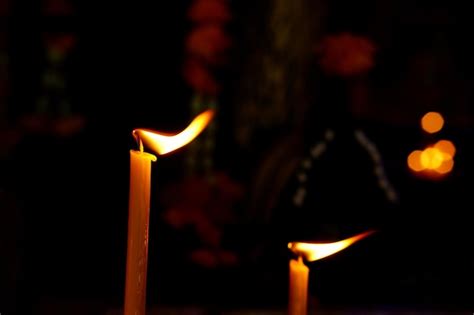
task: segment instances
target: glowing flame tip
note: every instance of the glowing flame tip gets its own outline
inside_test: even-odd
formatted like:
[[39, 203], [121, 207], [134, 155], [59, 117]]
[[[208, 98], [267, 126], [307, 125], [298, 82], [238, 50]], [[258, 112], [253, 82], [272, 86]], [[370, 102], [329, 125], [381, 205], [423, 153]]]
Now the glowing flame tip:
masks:
[[191, 123], [182, 131], [176, 134], [172, 135], [145, 129], [135, 129], [132, 133], [139, 145], [141, 151], [143, 151], [143, 147], [144, 145], [150, 148], [156, 153], [160, 155], [166, 154], [182, 147], [189, 143], [199, 135], [211, 121], [214, 116], [214, 110], [208, 110], [195, 117]]
[[287, 247], [292, 250], [296, 254], [300, 256], [304, 256], [308, 261], [313, 261], [321, 259], [327, 257], [345, 249], [360, 240], [367, 237], [375, 232], [373, 229], [368, 231], [340, 241], [329, 243], [314, 243], [294, 242], [290, 242]]

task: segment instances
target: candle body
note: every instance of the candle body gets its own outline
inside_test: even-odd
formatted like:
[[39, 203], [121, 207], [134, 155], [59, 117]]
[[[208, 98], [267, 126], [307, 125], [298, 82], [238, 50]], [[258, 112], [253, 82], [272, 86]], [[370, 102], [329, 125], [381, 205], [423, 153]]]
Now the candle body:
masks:
[[289, 266], [290, 271], [289, 280], [289, 315], [307, 315], [307, 300], [308, 284], [309, 268], [303, 263], [302, 259], [297, 260], [291, 259]]
[[150, 202], [151, 170], [151, 162], [157, 160], [154, 155], [142, 152], [132, 150], [130, 153], [130, 183], [129, 206], [128, 234], [125, 291], [124, 315], [144, 315], [146, 308], [146, 282], [147, 275], [148, 241], [149, 214]]

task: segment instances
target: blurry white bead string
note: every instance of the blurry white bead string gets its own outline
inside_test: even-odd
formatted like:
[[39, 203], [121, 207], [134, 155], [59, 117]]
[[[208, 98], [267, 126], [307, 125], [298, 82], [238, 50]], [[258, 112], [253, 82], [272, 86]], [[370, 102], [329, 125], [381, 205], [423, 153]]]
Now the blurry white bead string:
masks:
[[[326, 150], [329, 143], [333, 141], [335, 134], [333, 130], [329, 129], [325, 133], [324, 138], [311, 147], [309, 156], [302, 160], [300, 170], [297, 175], [298, 187], [293, 196], [293, 204], [297, 207], [303, 207], [307, 193], [306, 185], [308, 181], [309, 173], [313, 166], [313, 162], [321, 157]], [[387, 177], [380, 153], [374, 143], [370, 140], [368, 138], [362, 130], [359, 129], [354, 132], [354, 136], [357, 141], [365, 150], [369, 155], [374, 164], [374, 173], [377, 178], [377, 184], [383, 191], [388, 201], [392, 203], [398, 202], [398, 195]]]
[[384, 191], [386, 197], [390, 202], [394, 203], [398, 202], [398, 194], [388, 179], [385, 170], [381, 156], [379, 151], [376, 146], [366, 135], [362, 130], [358, 129], [353, 133], [356, 139], [367, 152], [371, 158], [374, 164], [374, 173], [377, 177], [378, 184], [380, 188]]
[[335, 135], [333, 130], [327, 129], [324, 135], [324, 139], [320, 141], [311, 147], [309, 156], [303, 159], [300, 170], [297, 175], [297, 179], [299, 184], [293, 197], [293, 202], [295, 206], [300, 207], [304, 204], [305, 199], [307, 191], [306, 185], [308, 178], [308, 173], [312, 168], [313, 162], [321, 157], [327, 149], [328, 144], [333, 141]]

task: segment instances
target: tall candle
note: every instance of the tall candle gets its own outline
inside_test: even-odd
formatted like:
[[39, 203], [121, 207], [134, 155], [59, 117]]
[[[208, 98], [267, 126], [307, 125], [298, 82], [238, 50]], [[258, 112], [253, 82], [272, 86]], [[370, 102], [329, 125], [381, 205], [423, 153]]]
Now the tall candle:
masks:
[[289, 308], [288, 315], [307, 315], [307, 300], [308, 284], [309, 268], [304, 264], [301, 256], [299, 256], [298, 260], [292, 259], [290, 261], [289, 270], [290, 268], [289, 287]]
[[125, 290], [124, 315], [144, 315], [146, 311], [146, 287], [148, 252], [148, 237], [150, 202], [151, 170], [151, 162], [156, 160], [156, 156], [143, 152], [144, 144], [160, 155], [169, 153], [187, 144], [200, 134], [215, 114], [212, 110], [208, 110], [195, 118], [183, 131], [174, 135], [164, 134], [149, 130], [139, 129], [134, 130], [133, 134], [139, 143], [140, 151], [130, 150], [130, 179], [129, 212]]
[[146, 289], [148, 246], [148, 233], [150, 201], [151, 169], [151, 162], [156, 161], [156, 157], [151, 154], [143, 152], [130, 150], [130, 182], [129, 205], [128, 236], [126, 269], [125, 296], [124, 315], [132, 315], [145, 314], [146, 298]]
[[317, 243], [291, 242], [287, 245], [294, 253], [298, 255], [298, 260], [292, 259], [291, 258], [289, 267], [290, 271], [289, 292], [289, 302], [288, 315], [307, 315], [307, 303], [308, 283], [309, 269], [304, 263], [302, 257], [309, 261], [319, 260], [336, 253], [348, 247], [358, 241], [372, 234], [375, 231], [368, 231], [343, 240], [331, 243]]

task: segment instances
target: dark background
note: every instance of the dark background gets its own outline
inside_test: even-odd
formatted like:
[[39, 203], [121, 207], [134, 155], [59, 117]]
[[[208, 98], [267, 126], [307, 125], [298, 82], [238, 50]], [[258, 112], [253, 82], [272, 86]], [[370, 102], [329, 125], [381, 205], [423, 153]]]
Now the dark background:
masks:
[[[471, 18], [465, 5], [440, 1], [365, 1], [349, 4], [344, 1], [330, 1], [321, 33], [348, 31], [371, 35], [380, 45], [376, 68], [370, 74], [371, 86], [381, 106], [359, 121], [384, 155], [387, 170], [402, 200], [397, 206], [352, 200], [345, 189], [329, 192], [333, 201], [320, 205], [321, 212], [303, 214], [303, 219], [292, 216], [285, 198], [291, 194], [291, 182], [287, 185], [268, 220], [251, 213], [225, 230], [233, 247], [244, 257], [239, 265], [231, 268], [204, 269], [183, 260], [179, 249], [172, 246], [193, 243], [166, 226], [159, 215], [163, 210], [159, 196], [168, 183], [181, 176], [186, 148], [153, 164], [153, 187], [149, 251], [148, 304], [201, 305], [225, 308], [252, 306], [273, 308], [285, 307], [287, 295], [287, 242], [293, 238], [319, 236], [341, 238], [368, 228], [376, 228], [378, 233], [336, 256], [311, 264], [310, 296], [325, 307], [370, 307], [472, 309], [471, 289], [474, 267], [470, 215], [472, 204], [472, 52], [470, 41]], [[122, 306], [125, 269], [128, 204], [129, 150], [135, 146], [130, 130], [140, 127], [171, 131], [183, 128], [191, 118], [188, 105], [192, 92], [182, 77], [183, 41], [191, 27], [185, 13], [190, 1], [168, 1], [153, 5], [142, 3], [109, 4], [86, 1], [74, 3], [74, 15], [62, 17], [43, 16], [40, 3], [18, 1], [11, 5], [9, 15], [2, 18], [1, 26], [7, 34], [10, 89], [2, 131], [6, 136], [13, 130], [18, 140], [4, 152], [0, 166], [2, 252], [0, 312], [36, 313], [69, 303], [100, 310]], [[456, 143], [458, 150], [454, 171], [442, 182], [416, 178], [406, 167], [406, 156], [412, 149], [431, 139], [419, 131], [418, 118], [431, 107], [400, 97], [401, 92], [416, 83], [417, 73], [410, 72], [410, 65], [421, 55], [436, 55], [438, 48], [448, 52], [450, 87], [438, 83], [447, 96], [434, 109], [442, 111], [449, 119], [442, 135]], [[22, 117], [33, 113], [43, 66], [41, 36], [43, 32], [67, 32], [75, 34], [78, 41], [68, 63], [68, 84], [74, 112], [85, 118], [85, 125], [78, 133], [65, 137], [36, 132], [25, 132], [19, 127]], [[239, 110], [239, 68], [247, 58], [237, 58], [223, 77], [224, 87], [217, 119], [222, 130], [217, 140], [216, 165], [244, 187], [246, 196], [238, 208], [244, 213], [259, 190], [254, 183], [266, 157], [289, 130], [285, 124], [268, 130], [256, 129], [253, 142], [244, 146], [235, 139], [235, 112]], [[234, 18], [228, 29], [234, 38], [234, 57], [252, 54], [252, 41], [245, 36], [256, 36], [270, 2], [231, 1]], [[329, 106], [331, 95], [315, 88], [316, 100], [311, 105]], [[372, 185], [369, 179], [346, 173], [351, 187]], [[383, 112], [398, 113], [389, 120]], [[321, 178], [332, 178], [328, 170]]]

